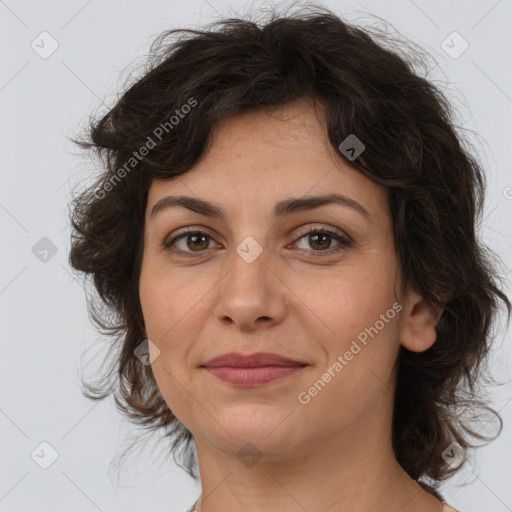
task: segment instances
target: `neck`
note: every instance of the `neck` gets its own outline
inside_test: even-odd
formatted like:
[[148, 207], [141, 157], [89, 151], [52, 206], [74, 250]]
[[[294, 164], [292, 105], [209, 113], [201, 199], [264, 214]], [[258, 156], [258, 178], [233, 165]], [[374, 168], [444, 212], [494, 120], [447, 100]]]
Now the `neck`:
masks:
[[256, 464], [248, 466], [242, 463], [236, 453], [227, 453], [196, 437], [196, 444], [202, 488], [202, 494], [196, 506], [197, 512], [224, 512], [228, 510], [243, 510], [247, 512], [302, 512], [306, 510], [316, 510], [324, 512], [372, 512], [376, 510], [399, 510], [403, 512], [441, 512], [442, 506], [439, 500], [427, 492], [403, 470], [397, 462], [391, 446], [391, 425], [376, 414], [363, 418], [355, 425], [345, 428], [342, 437], [338, 431], [328, 439], [324, 437], [316, 442], [309, 440], [301, 447], [295, 447], [293, 452], [277, 457], [264, 456]]

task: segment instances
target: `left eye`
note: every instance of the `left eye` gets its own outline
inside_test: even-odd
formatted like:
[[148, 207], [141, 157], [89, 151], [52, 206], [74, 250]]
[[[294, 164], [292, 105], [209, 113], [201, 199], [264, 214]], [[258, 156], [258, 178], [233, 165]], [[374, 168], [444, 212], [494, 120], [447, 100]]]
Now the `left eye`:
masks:
[[[316, 246], [319, 250], [313, 250], [317, 253], [334, 252], [350, 246], [350, 241], [340, 233], [326, 229], [313, 229], [301, 236], [298, 240], [306, 239], [306, 243], [312, 247]], [[330, 247], [333, 240], [339, 243], [333, 248]], [[327, 251], [327, 249], [334, 249], [332, 250]]]
[[[312, 229], [299, 237], [293, 244], [295, 246], [299, 240], [307, 239], [306, 243], [312, 247], [316, 246], [317, 248], [313, 250], [306, 249], [299, 247], [303, 251], [314, 253], [330, 253], [338, 251], [350, 246], [351, 244], [350, 240], [338, 232], [326, 229]], [[210, 241], [214, 241], [212, 237], [203, 231], [187, 230], [186, 232], [179, 234], [164, 244], [165, 248], [175, 253], [180, 253], [186, 256], [193, 256], [193, 253], [200, 253], [210, 248]], [[333, 240], [339, 243], [334, 248], [330, 247]], [[180, 248], [178, 244], [183, 242], [186, 243]], [[178, 249], [171, 249], [174, 245]]]

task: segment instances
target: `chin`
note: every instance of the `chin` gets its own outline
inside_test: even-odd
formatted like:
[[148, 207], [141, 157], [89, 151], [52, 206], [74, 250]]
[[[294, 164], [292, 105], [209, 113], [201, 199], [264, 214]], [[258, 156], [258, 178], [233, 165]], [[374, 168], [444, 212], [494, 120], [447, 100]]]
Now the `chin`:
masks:
[[246, 404], [242, 406], [233, 407], [230, 411], [225, 411], [221, 414], [214, 414], [217, 421], [215, 427], [216, 439], [211, 442], [225, 451], [232, 452], [237, 452], [249, 442], [267, 455], [282, 453], [288, 449], [292, 449], [298, 443], [296, 422], [292, 421], [288, 410], [272, 408], [271, 406], [258, 404]]

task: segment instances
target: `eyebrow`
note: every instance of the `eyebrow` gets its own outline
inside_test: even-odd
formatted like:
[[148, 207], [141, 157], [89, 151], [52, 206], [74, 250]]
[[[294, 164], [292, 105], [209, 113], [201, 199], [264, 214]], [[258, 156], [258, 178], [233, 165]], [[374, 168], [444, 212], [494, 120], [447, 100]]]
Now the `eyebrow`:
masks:
[[[313, 196], [294, 198], [290, 198], [276, 203], [273, 210], [273, 216], [276, 218], [281, 218], [296, 212], [306, 211], [318, 208], [322, 206], [333, 204], [339, 205], [351, 208], [359, 213], [371, 222], [373, 222], [369, 213], [361, 204], [350, 198], [340, 194], [333, 193], [317, 196]], [[203, 215], [221, 219], [225, 219], [225, 214], [221, 206], [198, 198], [186, 196], [166, 196], [157, 201], [153, 207], [150, 216], [153, 218], [159, 213], [169, 208], [176, 207], [182, 207]]]

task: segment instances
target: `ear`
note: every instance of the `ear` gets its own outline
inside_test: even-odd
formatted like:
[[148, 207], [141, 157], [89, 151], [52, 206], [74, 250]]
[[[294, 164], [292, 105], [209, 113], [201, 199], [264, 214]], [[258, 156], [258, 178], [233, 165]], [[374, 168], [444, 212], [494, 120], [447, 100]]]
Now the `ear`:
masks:
[[437, 338], [437, 334], [435, 328], [442, 314], [443, 310], [438, 311], [437, 314], [432, 311], [422, 296], [415, 292], [410, 292], [408, 296], [407, 306], [403, 314], [402, 321], [402, 327], [400, 337], [400, 342], [404, 347], [413, 352], [422, 352], [430, 348], [435, 342]]

